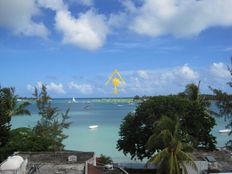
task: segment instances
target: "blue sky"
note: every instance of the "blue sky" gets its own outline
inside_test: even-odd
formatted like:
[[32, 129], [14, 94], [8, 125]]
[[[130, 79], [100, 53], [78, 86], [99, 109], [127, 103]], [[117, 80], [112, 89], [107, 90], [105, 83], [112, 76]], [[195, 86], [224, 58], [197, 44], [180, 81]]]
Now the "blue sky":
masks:
[[[137, 95], [159, 95], [175, 93], [183, 91], [186, 84], [192, 82], [197, 83], [201, 79], [201, 89], [203, 93], [210, 93], [209, 85], [229, 91], [226, 82], [230, 80], [230, 76], [227, 70], [232, 54], [232, 15], [230, 11], [232, 0], [165, 0], [161, 1], [155, 0], [127, 0], [123, 1], [115, 0], [20, 0], [0, 0], [0, 86], [14, 86], [19, 96], [31, 96], [34, 86], [40, 87], [42, 83], [46, 84], [50, 95], [54, 97], [125, 97]], [[114, 69], [118, 69], [126, 82], [126, 85], [119, 84], [119, 94], [114, 95], [112, 83], [106, 86], [105, 82]]]

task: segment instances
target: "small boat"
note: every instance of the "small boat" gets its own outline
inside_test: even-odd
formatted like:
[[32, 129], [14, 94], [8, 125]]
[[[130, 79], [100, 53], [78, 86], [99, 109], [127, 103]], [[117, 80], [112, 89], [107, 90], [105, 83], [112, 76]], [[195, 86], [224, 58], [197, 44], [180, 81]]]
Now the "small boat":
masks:
[[90, 125], [89, 127], [88, 125], [89, 129], [93, 129], [98, 128], [98, 125]]
[[231, 131], [231, 129], [223, 129], [218, 131], [220, 132], [218, 133], [230, 133]]
[[76, 100], [73, 96], [73, 103], [76, 103]]

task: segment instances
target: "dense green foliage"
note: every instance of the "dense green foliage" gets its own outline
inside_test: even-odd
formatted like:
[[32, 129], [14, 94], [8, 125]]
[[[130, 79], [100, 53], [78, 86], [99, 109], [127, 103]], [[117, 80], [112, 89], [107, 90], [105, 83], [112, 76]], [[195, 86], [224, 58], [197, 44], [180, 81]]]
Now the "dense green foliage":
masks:
[[182, 131], [181, 133], [179, 118], [174, 116], [173, 118], [168, 117], [166, 116], [162, 116], [160, 120], [154, 123], [154, 126], [156, 130], [153, 135], [151, 135], [146, 145], [150, 148], [156, 147], [156, 145], [162, 143], [164, 147], [159, 153], [154, 155], [148, 162], [154, 163], [158, 168], [157, 173], [164, 174], [162, 173], [171, 174], [181, 174], [181, 167], [182, 167], [185, 174], [187, 174], [187, 172], [185, 164], [187, 164], [191, 166], [196, 170], [196, 166], [192, 159], [188, 154], [184, 152], [184, 150], [189, 149], [189, 144], [183, 143], [182, 140]]
[[[193, 126], [189, 129], [188, 133], [190, 136], [194, 147], [196, 147], [200, 144], [198, 143], [201, 142], [201, 145], [210, 149], [214, 149], [216, 141], [215, 142], [215, 137], [212, 136], [210, 132], [213, 127], [216, 123], [214, 117], [219, 115], [211, 110], [210, 109], [210, 102], [206, 97], [201, 95], [199, 90], [200, 82], [199, 82], [198, 86], [192, 83], [187, 85], [185, 90], [180, 96], [184, 97], [190, 100], [191, 102], [190, 109], [189, 107], [189, 112], [184, 119], [184, 120], [188, 122], [182, 125], [184, 126], [191, 126], [191, 122]], [[204, 129], [197, 130], [200, 128], [203, 128], [204, 126]], [[194, 121], [190, 122], [192, 118]], [[187, 127], [185, 128], [188, 129]]]
[[49, 143], [46, 149], [48, 151], [57, 151], [62, 150], [64, 149], [64, 145], [62, 144], [63, 140], [68, 137], [63, 132], [63, 130], [68, 128], [70, 124], [70, 122], [68, 122], [69, 116], [68, 117], [69, 109], [67, 109], [65, 113], [60, 113], [58, 109], [59, 108], [52, 107], [51, 103], [51, 99], [47, 94], [46, 88], [45, 85], [43, 85], [40, 94], [36, 88], [34, 94], [41, 119], [38, 121], [36, 126], [35, 126], [33, 131], [43, 140], [48, 140]]
[[[231, 128], [232, 130], [232, 98], [232, 94], [226, 93], [219, 89], [215, 89], [211, 88], [215, 95], [217, 100], [216, 99], [216, 103], [219, 109], [219, 114], [220, 116], [224, 116], [225, 118], [228, 122], [227, 128]], [[227, 144], [227, 145], [231, 150], [232, 148], [232, 140], [229, 140]], [[228, 71], [230, 72], [231, 78], [232, 76], [232, 67], [228, 67]], [[230, 82], [228, 82], [229, 87], [232, 88], [232, 78]], [[231, 57], [231, 61], [232, 63], [232, 59]], [[230, 134], [232, 133], [231, 131]]]
[[22, 127], [20, 128], [14, 129], [10, 131], [10, 136], [9, 140], [6, 144], [5, 148], [3, 150], [7, 151], [12, 153], [16, 151], [36, 151], [34, 152], [41, 151], [46, 151], [48, 146], [51, 144], [51, 140], [45, 137], [41, 137], [36, 134], [35, 133], [31, 128]]
[[215, 120], [212, 116], [212, 114], [208, 108], [209, 104], [206, 100], [200, 99], [195, 100], [194, 96], [191, 97], [186, 94], [189, 94], [186, 89], [185, 95], [175, 96], [157, 96], [149, 98], [138, 106], [135, 113], [130, 113], [124, 118], [120, 127], [119, 135], [120, 137], [117, 143], [117, 148], [123, 151], [124, 155], [129, 154], [132, 159], [141, 159], [152, 156], [156, 150], [161, 150], [165, 147], [162, 143], [158, 144], [151, 149], [147, 149], [145, 145], [150, 136], [155, 132], [155, 128], [153, 123], [160, 120], [163, 115], [170, 117], [176, 115], [180, 117], [180, 128], [182, 132], [182, 141], [191, 144], [195, 147], [203, 146], [204, 147], [211, 150], [215, 148], [215, 137], [210, 133], [212, 129], [215, 124]]
[[104, 156], [106, 155], [101, 154], [99, 159], [100, 159], [101, 164], [105, 165], [106, 164], [112, 164], [113, 162], [112, 158], [108, 156]]
[[3, 153], [0, 153], [0, 160], [6, 157], [9, 153], [9, 152], [4, 150], [4, 153], [2, 152], [6, 145], [9, 141], [10, 137], [11, 121], [11, 117], [17, 115], [30, 115], [30, 113], [26, 108], [29, 104], [28, 102], [24, 102], [19, 104], [17, 104], [17, 97], [14, 93], [14, 88], [1, 88], [0, 86], [0, 151]]
[[68, 116], [69, 109], [64, 113], [59, 112], [58, 108], [52, 107], [51, 103], [50, 98], [47, 94], [46, 88], [43, 84], [40, 94], [36, 88], [34, 94], [38, 109], [41, 119], [39, 120], [34, 128], [19, 128], [11, 130], [11, 126], [10, 122], [12, 116], [16, 115], [31, 114], [26, 108], [29, 104], [29, 102], [17, 103], [17, 97], [14, 93], [14, 88], [0, 88], [0, 155], [0, 161], [4, 159], [11, 154], [16, 151], [54, 151], [63, 150], [64, 146], [62, 142], [67, 136], [63, 132], [64, 129], [69, 127], [70, 123], [68, 121], [69, 117]]

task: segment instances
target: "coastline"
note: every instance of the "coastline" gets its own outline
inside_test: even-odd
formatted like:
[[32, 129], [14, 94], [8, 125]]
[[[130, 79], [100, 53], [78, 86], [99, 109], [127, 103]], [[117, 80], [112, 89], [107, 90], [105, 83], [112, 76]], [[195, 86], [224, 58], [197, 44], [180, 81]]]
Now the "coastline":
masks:
[[[132, 98], [126, 99], [121, 100], [121, 99], [114, 102], [106, 100], [92, 99], [81, 99], [77, 100], [77, 103], [68, 103], [71, 99], [60, 99], [52, 101], [54, 105], [64, 110], [70, 107], [70, 117], [72, 123], [69, 129], [64, 132], [70, 136], [63, 143], [67, 146], [64, 148], [70, 150], [91, 151], [95, 151], [97, 155], [103, 154], [111, 157], [117, 162], [125, 162], [134, 163], [139, 161], [130, 160], [130, 157], [125, 157], [123, 153], [118, 151], [116, 147], [118, 136], [119, 127], [123, 119], [128, 112], [133, 112], [135, 109], [137, 104], [135, 103], [131, 104], [124, 101], [132, 101]], [[32, 111], [32, 116], [13, 117], [12, 122], [13, 128], [33, 126], [39, 118], [35, 109], [35, 105], [34, 101], [30, 107]], [[223, 118], [216, 118], [217, 125], [214, 128], [212, 132], [217, 138], [218, 142], [218, 147], [222, 147], [229, 137], [226, 135], [221, 135], [218, 131], [225, 128], [226, 123], [225, 123]], [[87, 126], [96, 124], [100, 127], [94, 130], [90, 130]], [[84, 108], [89, 105], [88, 109]], [[211, 106], [216, 109], [214, 105]]]

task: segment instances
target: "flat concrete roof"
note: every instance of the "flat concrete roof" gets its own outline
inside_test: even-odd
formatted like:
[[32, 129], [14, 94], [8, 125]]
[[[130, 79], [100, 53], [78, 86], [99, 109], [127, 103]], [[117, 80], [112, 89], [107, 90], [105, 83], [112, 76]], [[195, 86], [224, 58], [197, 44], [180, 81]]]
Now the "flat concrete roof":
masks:
[[191, 153], [197, 160], [206, 160], [207, 157], [212, 156], [209, 158], [209, 162], [215, 163], [216, 161], [219, 170], [224, 173], [227, 172], [231, 173], [232, 171], [232, 155], [230, 151], [226, 150], [221, 150], [209, 151], [197, 150]]

